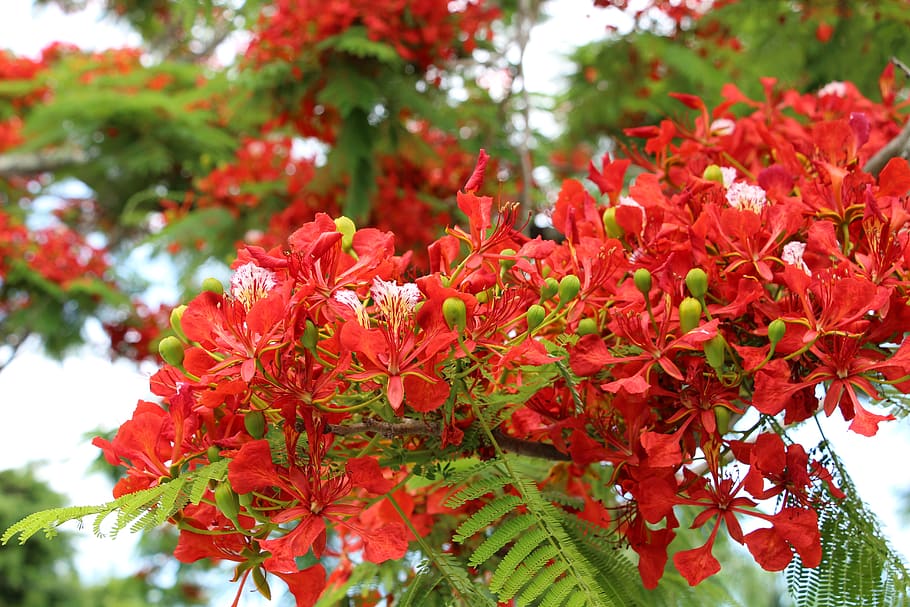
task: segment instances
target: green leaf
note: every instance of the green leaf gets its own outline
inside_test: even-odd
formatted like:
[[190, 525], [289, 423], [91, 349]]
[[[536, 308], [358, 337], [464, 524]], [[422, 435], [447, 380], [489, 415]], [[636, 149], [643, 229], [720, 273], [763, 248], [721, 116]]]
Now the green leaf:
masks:
[[343, 33], [325, 39], [316, 46], [320, 50], [332, 49], [362, 58], [373, 58], [383, 63], [390, 64], [399, 64], [403, 61], [393, 46], [379, 41], [375, 41], [368, 38], [366, 27], [361, 25], [356, 25], [346, 29]]
[[102, 535], [102, 524], [110, 514], [117, 512], [117, 519], [110, 534], [114, 538], [121, 530], [130, 525], [133, 532], [151, 528], [162, 524], [188, 503], [198, 504], [211, 480], [221, 481], [226, 477], [228, 460], [221, 460], [195, 469], [154, 487], [125, 495], [115, 500], [96, 506], [68, 507], [46, 510], [31, 514], [8, 528], [0, 538], [0, 544], [5, 544], [18, 534], [20, 544], [24, 543], [37, 532], [43, 530], [46, 536], [51, 537], [56, 534], [56, 529], [65, 522], [83, 519], [90, 516], [95, 516], [92, 526], [96, 535]]
[[894, 551], [883, 534], [876, 516], [858, 496], [856, 489], [837, 455], [824, 442], [822, 448], [825, 452], [827, 460], [833, 463], [832, 476], [846, 494], [844, 499], [823, 508], [819, 515], [823, 556], [820, 565], [814, 569], [802, 568], [798, 553], [785, 571], [787, 586], [797, 607], [858, 607], [870, 605], [886, 605], [890, 607], [904, 607], [910, 604], [910, 574], [900, 555]]

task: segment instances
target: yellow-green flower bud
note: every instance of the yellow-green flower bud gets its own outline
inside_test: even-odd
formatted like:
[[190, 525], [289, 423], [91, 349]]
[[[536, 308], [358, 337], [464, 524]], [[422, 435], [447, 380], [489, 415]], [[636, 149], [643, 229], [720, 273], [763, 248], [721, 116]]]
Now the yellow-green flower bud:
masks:
[[558, 292], [560, 304], [563, 305], [575, 298], [579, 293], [581, 285], [579, 277], [570, 273], [562, 278], [559, 283]]
[[779, 318], [772, 321], [768, 326], [768, 337], [771, 343], [772, 347], [776, 346], [784, 336], [786, 331], [786, 322]]
[[707, 293], [708, 287], [708, 278], [706, 272], [700, 268], [692, 268], [687, 274], [685, 278], [685, 282], [690, 293], [694, 297], [700, 299]]
[[685, 297], [679, 305], [679, 314], [680, 326], [683, 333], [687, 333], [697, 327], [700, 321], [702, 310], [701, 304], [697, 299], [690, 297]]
[[266, 423], [264, 413], [258, 410], [252, 410], [244, 414], [244, 425], [249, 435], [255, 439], [260, 439], [265, 435], [266, 427]]
[[478, 303], [483, 304], [488, 302], [490, 298], [490, 293], [486, 290], [476, 293], [475, 297]]
[[221, 453], [221, 449], [216, 445], [211, 445], [207, 450], [206, 454], [209, 461], [213, 463], [222, 459]]
[[541, 288], [540, 295], [541, 293], [541, 301], [547, 301], [553, 298], [559, 290], [559, 282], [557, 282], [555, 278], [549, 277], [545, 279], [545, 281]]
[[171, 336], [167, 336], [160, 340], [158, 346], [158, 350], [160, 355], [165, 362], [176, 367], [180, 367], [184, 359], [184, 345], [177, 337]]
[[224, 291], [223, 284], [217, 279], [212, 277], [208, 277], [203, 280], [201, 285], [202, 291], [212, 292], [217, 295], [223, 295]]
[[723, 175], [720, 167], [715, 164], [707, 166], [703, 173], [703, 179], [721, 184], [724, 184]]
[[356, 226], [352, 220], [345, 216], [339, 216], [334, 221], [336, 228], [336, 230], [342, 234], [341, 244], [343, 249], [347, 251], [351, 249], [354, 235], [356, 231]]
[[722, 372], [725, 360], [725, 353], [726, 343], [724, 337], [719, 334], [704, 343], [703, 347], [708, 364], [718, 373]]
[[271, 601], [271, 593], [269, 585], [262, 568], [259, 566], [255, 566], [252, 573], [252, 577], [257, 590], [267, 601]]
[[450, 329], [456, 329], [460, 332], [464, 332], [466, 325], [466, 305], [462, 299], [453, 296], [448, 298], [443, 302], [442, 309], [443, 316]]
[[223, 481], [217, 485], [214, 491], [215, 504], [220, 512], [230, 520], [235, 521], [239, 515], [240, 511], [240, 506], [238, 496], [233, 490], [227, 481]]
[[723, 406], [714, 406], [714, 411], [718, 435], [723, 436], [730, 430], [731, 412], [728, 408]]
[[605, 210], [602, 216], [603, 224], [608, 237], [620, 239], [624, 233], [622, 229], [617, 222], [615, 217], [616, 213], [616, 207], [610, 207]]
[[598, 329], [595, 319], [586, 317], [580, 320], [576, 331], [578, 335], [582, 336], [597, 333]]
[[181, 305], [176, 307], [171, 311], [169, 319], [170, 319], [170, 326], [179, 339], [185, 342], [188, 341], [182, 327], [182, 317], [188, 307], [185, 305]]
[[542, 324], [546, 315], [546, 311], [544, 307], [538, 304], [533, 304], [528, 309], [527, 314], [526, 312], [528, 329], [532, 330]]
[[311, 320], [307, 319], [305, 323], [304, 331], [300, 339], [302, 346], [311, 352], [315, 350], [318, 342], [318, 330], [314, 323]]
[[636, 287], [641, 293], [647, 297], [652, 287], [652, 279], [650, 271], [644, 268], [638, 268], [633, 275], [633, 280]]
[[241, 505], [249, 511], [251, 508], [255, 496], [253, 492], [243, 493], [238, 494], [238, 500]]
[[516, 250], [509, 248], [503, 249], [500, 253], [501, 257], [499, 261], [500, 266], [503, 271], [507, 271], [511, 269], [515, 264], [517, 260], [515, 259], [510, 259], [510, 257], [514, 257], [516, 254]]

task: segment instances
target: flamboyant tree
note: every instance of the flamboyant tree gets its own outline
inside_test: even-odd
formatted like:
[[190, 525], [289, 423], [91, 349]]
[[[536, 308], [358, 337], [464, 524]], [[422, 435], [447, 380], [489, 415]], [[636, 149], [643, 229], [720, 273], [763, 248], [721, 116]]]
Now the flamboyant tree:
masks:
[[[523, 56], [536, 23], [561, 3], [458, 3], [434, 0], [187, 2], [109, 0], [107, 7], [142, 33], [149, 47], [92, 53], [54, 44], [38, 60], [0, 55], [0, 181], [7, 204], [0, 212], [0, 307], [4, 337], [12, 346], [35, 333], [55, 352], [78, 340], [83, 319], [95, 315], [108, 327], [114, 351], [139, 359], [159, 353], [164, 364], [150, 383], [160, 402], [141, 402], [112, 439], [95, 439], [110, 464], [126, 469], [109, 504], [36, 513], [6, 530], [4, 542], [94, 514], [96, 531], [116, 512], [113, 532], [170, 524], [179, 531], [176, 559], [235, 562], [238, 592], [250, 583], [265, 595], [285, 584], [300, 605], [359, 604], [571, 605], [702, 604], [723, 564], [714, 556], [721, 537], [744, 546], [763, 569], [783, 572], [797, 604], [899, 604], [907, 598], [907, 569], [886, 544], [831, 446], [795, 444], [791, 430], [805, 423], [844, 423], [873, 442], [879, 426], [907, 413], [902, 397], [910, 388], [910, 344], [905, 341], [910, 253], [903, 63], [887, 61], [881, 48], [900, 55], [893, 22], [910, 20], [901, 2], [766, 4], [759, 20], [752, 3], [594, 2], [590, 9], [624, 10], [629, 34], [611, 34], [575, 53], [578, 73], [552, 105], [563, 133], [551, 142], [532, 130]], [[186, 305], [150, 310], [130, 276], [129, 251], [142, 244], [170, 257], [183, 275]], [[866, 58], [855, 85], [824, 60], [841, 49]], [[527, 214], [548, 202], [555, 240], [530, 236]], [[212, 54], [242, 31], [248, 40], [225, 67]], [[778, 33], [803, 52], [786, 69], [777, 65]], [[38, 197], [48, 192], [61, 200], [37, 230]], [[231, 267], [222, 280], [199, 277], [199, 265], [214, 260]], [[858, 27], [874, 33], [856, 45]]]

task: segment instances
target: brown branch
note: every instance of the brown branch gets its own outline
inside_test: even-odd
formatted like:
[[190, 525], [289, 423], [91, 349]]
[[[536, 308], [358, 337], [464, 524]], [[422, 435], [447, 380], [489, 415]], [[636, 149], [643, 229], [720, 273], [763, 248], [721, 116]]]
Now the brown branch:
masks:
[[498, 430], [493, 430], [493, 436], [499, 445], [503, 450], [520, 455], [556, 461], [571, 461], [571, 457], [567, 454], [558, 451], [553, 445], [511, 437], [504, 434]]
[[532, 0], [519, 0], [518, 9], [514, 18], [516, 22], [516, 41], [519, 51], [519, 57], [515, 68], [521, 83], [521, 89], [520, 93], [522, 104], [520, 112], [523, 124], [519, 133], [518, 150], [522, 183], [520, 195], [523, 215], [532, 215], [534, 210], [531, 197], [531, 192], [533, 180], [533, 160], [531, 154], [531, 141], [532, 137], [530, 121], [531, 107], [531, 100], [527, 85], [526, 73], [524, 65], [526, 50], [530, 40], [531, 31], [538, 18], [539, 5], [534, 6]]
[[385, 422], [377, 420], [367, 419], [362, 422], [346, 425], [332, 424], [326, 425], [326, 431], [338, 435], [345, 436], [370, 433], [376, 433], [386, 438], [391, 438], [407, 436], [430, 436], [438, 433], [430, 424], [417, 420], [407, 419], [400, 422]]
[[910, 77], [910, 68], [896, 57], [892, 57], [890, 60], [892, 64], [893, 64], [903, 72], [905, 76]]
[[85, 164], [90, 158], [87, 152], [78, 148], [62, 148], [46, 151], [23, 153], [13, 153], [0, 155], [0, 177], [22, 176], [54, 171], [64, 168]]
[[[373, 433], [389, 439], [410, 436], [434, 436], [439, 434], [439, 428], [429, 423], [417, 420], [407, 419], [397, 422], [386, 422], [378, 420], [366, 419], [361, 422], [346, 425], [336, 424], [330, 424], [326, 426], [326, 432], [342, 436], [359, 435]], [[496, 441], [503, 450], [520, 455], [556, 461], [570, 461], [572, 457], [557, 450], [553, 445], [511, 437], [498, 430], [494, 430], [493, 434]]]
[[864, 166], [863, 170], [872, 175], [877, 177], [886, 164], [893, 158], [899, 157], [910, 158], [910, 120], [908, 120], [898, 135], [896, 136], [871, 157]]
[[[907, 159], [910, 158], [910, 120], [908, 120], [902, 129], [897, 135], [870, 158], [863, 168], [864, 171], [877, 177], [886, 164], [893, 158], [900, 157]], [[910, 77], [910, 68], [898, 59], [896, 57], [892, 57], [890, 62], [903, 71], [907, 77]]]

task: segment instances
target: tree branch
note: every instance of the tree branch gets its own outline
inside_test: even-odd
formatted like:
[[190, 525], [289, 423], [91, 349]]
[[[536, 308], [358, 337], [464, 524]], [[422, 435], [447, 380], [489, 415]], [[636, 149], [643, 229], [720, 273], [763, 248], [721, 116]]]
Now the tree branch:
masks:
[[61, 148], [46, 151], [23, 153], [13, 153], [0, 155], [0, 177], [6, 177], [30, 175], [58, 170], [64, 168], [85, 164], [90, 158], [87, 152], [78, 148]]
[[522, 185], [520, 195], [522, 208], [524, 217], [534, 212], [531, 197], [531, 191], [533, 180], [533, 160], [531, 156], [531, 127], [530, 123], [531, 103], [530, 94], [528, 90], [524, 62], [527, 47], [530, 41], [531, 30], [537, 21], [539, 6], [532, 6], [532, 0], [519, 0], [518, 9], [515, 14], [516, 26], [516, 40], [519, 51], [519, 56], [516, 68], [518, 77], [521, 83], [521, 97], [522, 107], [520, 113], [523, 123], [519, 133], [518, 152], [520, 163]]
[[558, 451], [553, 445], [545, 443], [520, 439], [508, 436], [497, 430], [493, 430], [493, 436], [503, 450], [520, 455], [556, 461], [571, 461], [571, 457], [567, 454]]
[[[387, 439], [409, 436], [435, 436], [440, 434], [439, 428], [429, 423], [417, 420], [407, 419], [397, 422], [386, 422], [378, 420], [367, 419], [361, 422], [347, 425], [335, 424], [330, 424], [325, 427], [327, 432], [342, 436], [375, 433]], [[556, 461], [570, 461], [572, 457], [557, 450], [553, 445], [511, 437], [495, 429], [492, 434], [502, 450], [525, 456]]]
[[[863, 168], [864, 171], [877, 177], [886, 164], [893, 158], [897, 157], [910, 158], [910, 120], [908, 120], [900, 132], [867, 161]], [[898, 59], [893, 56], [890, 61], [906, 75], [904, 76], [910, 77], [910, 68]]]
[[867, 161], [863, 168], [864, 171], [877, 177], [886, 164], [893, 158], [897, 157], [910, 158], [910, 120], [908, 120], [900, 132]]
[[362, 422], [347, 425], [333, 424], [326, 425], [326, 431], [338, 435], [344, 436], [371, 433], [375, 433], [387, 438], [393, 438], [407, 436], [430, 436], [438, 433], [430, 424], [417, 420], [407, 419], [397, 423], [379, 421], [379, 420], [366, 419]]
[[906, 77], [910, 77], [910, 67], [909, 67], [896, 57], [892, 57], [890, 60], [892, 64], [893, 64], [898, 68], [904, 73]]

